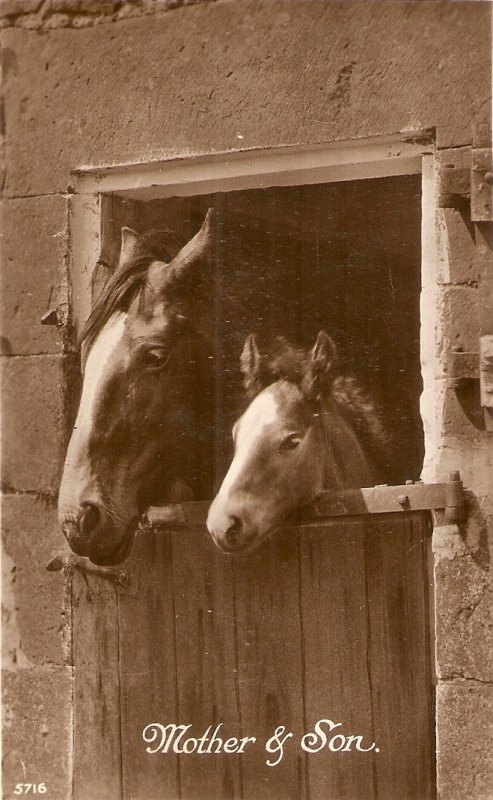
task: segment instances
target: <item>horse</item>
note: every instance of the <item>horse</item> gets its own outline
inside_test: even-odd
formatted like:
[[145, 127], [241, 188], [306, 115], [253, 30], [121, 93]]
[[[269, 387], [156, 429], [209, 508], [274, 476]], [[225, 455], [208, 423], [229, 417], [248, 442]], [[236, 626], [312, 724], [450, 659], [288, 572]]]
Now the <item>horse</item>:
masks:
[[[167, 229], [153, 230], [141, 235], [129, 228], [122, 228], [120, 261], [95, 304], [81, 335], [83, 380], [80, 404], [65, 460], [58, 501], [59, 525], [73, 551], [99, 565], [119, 564], [128, 557], [140, 517], [147, 506], [171, 495], [172, 500], [190, 499], [193, 495], [184, 472], [193, 473], [190, 452], [212, 452], [207, 436], [212, 435], [212, 371], [210, 351], [210, 319], [204, 311], [210, 305], [208, 265], [213, 241], [213, 212], [210, 208], [200, 229], [188, 243]], [[206, 454], [200, 466], [207, 475]]]
[[271, 355], [261, 355], [254, 336], [250, 334], [246, 340], [241, 357], [241, 367], [249, 405], [233, 427], [234, 454], [230, 467], [208, 512], [207, 528], [215, 544], [224, 552], [231, 555], [248, 553], [255, 549], [294, 512], [309, 503], [324, 489], [357, 488], [374, 484], [380, 462], [384, 462], [388, 444], [388, 438], [373, 402], [354, 377], [341, 373], [336, 346], [326, 332], [320, 331], [310, 353], [296, 349], [282, 338], [277, 338]]

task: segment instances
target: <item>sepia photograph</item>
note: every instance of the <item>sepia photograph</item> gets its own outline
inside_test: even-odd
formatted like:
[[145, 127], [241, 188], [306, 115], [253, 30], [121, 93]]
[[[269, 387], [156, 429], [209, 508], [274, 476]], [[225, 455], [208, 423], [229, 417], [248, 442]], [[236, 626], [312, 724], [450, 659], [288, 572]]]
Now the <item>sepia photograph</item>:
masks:
[[493, 544], [493, 283], [492, 4], [489, 0], [0, 0], [2, 125], [0, 133], [2, 176], [1, 264], [2, 800], [39, 796], [51, 800], [493, 800], [493, 636], [490, 550]]

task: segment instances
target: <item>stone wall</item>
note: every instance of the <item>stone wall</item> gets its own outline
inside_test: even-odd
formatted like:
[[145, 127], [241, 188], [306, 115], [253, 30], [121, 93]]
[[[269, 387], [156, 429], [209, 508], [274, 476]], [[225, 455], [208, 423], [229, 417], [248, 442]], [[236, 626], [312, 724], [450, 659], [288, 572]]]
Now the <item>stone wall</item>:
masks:
[[[34, 0], [5, 0], [0, 5], [3, 53], [6, 157], [2, 232], [3, 508], [4, 530], [5, 720], [5, 790], [23, 778], [21, 762], [25, 763], [27, 781], [51, 780], [49, 798], [70, 798], [72, 666], [64, 632], [62, 577], [45, 573], [44, 565], [60, 543], [55, 520], [55, 500], [76, 391], [78, 358], [71, 328], [70, 223], [68, 211], [73, 169], [141, 162], [182, 156], [335, 141], [435, 128], [440, 151], [470, 146], [473, 121], [484, 114], [490, 90], [490, 3], [446, 2], [221, 2]], [[423, 290], [423, 312], [435, 319], [436, 338], [423, 347], [423, 367], [428, 376], [422, 406], [426, 425], [434, 430], [435, 447], [428, 453], [424, 479], [445, 479], [452, 468], [460, 470], [469, 493], [470, 521], [464, 528], [437, 526], [434, 538], [436, 569], [438, 787], [445, 800], [485, 800], [493, 790], [486, 707], [492, 688], [488, 611], [489, 562], [488, 525], [493, 514], [490, 479], [491, 437], [475, 428], [446, 384], [445, 353], [452, 344], [477, 349], [478, 321], [478, 284], [474, 231], [460, 210], [437, 210], [436, 229], [441, 255]], [[40, 326], [40, 318], [51, 309], [57, 309], [58, 326]]]
[[62, 27], [80, 28], [102, 23], [157, 14], [177, 8], [203, 2], [214, 2], [214, 0], [2, 0], [0, 7], [0, 19], [3, 27], [19, 27], [27, 29], [46, 30]]

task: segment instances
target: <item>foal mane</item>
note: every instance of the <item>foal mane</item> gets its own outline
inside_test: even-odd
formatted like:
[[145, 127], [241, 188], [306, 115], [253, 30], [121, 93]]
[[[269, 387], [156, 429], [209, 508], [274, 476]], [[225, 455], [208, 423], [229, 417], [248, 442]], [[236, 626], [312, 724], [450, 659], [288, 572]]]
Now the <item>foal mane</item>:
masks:
[[[331, 401], [336, 405], [338, 410], [347, 420], [361, 439], [361, 443], [369, 453], [377, 455], [378, 460], [386, 461], [390, 443], [389, 437], [384, 427], [380, 412], [371, 396], [355, 376], [340, 372], [337, 363], [327, 379], [320, 399], [327, 403]], [[291, 345], [281, 336], [274, 341], [272, 352], [265, 357], [263, 368], [273, 381], [283, 380], [299, 385], [308, 396], [312, 387], [307, 380], [307, 371], [308, 353]]]
[[185, 244], [185, 240], [180, 236], [171, 230], [165, 229], [153, 229], [140, 236], [134, 255], [110, 276], [102, 292], [95, 303], [80, 336], [80, 342], [90, 346], [94, 341], [105, 324], [116, 311], [128, 307], [138, 292], [142, 289], [149, 266], [155, 261], [170, 263]]

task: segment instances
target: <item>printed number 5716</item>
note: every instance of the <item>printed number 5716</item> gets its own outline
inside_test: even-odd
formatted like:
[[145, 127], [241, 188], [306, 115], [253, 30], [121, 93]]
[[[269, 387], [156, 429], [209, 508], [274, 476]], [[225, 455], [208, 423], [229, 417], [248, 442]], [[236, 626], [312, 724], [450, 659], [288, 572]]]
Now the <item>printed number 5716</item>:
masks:
[[18, 795], [30, 793], [37, 794], [46, 794], [47, 790], [45, 783], [34, 784], [30, 783], [17, 783], [14, 790], [14, 794]]

